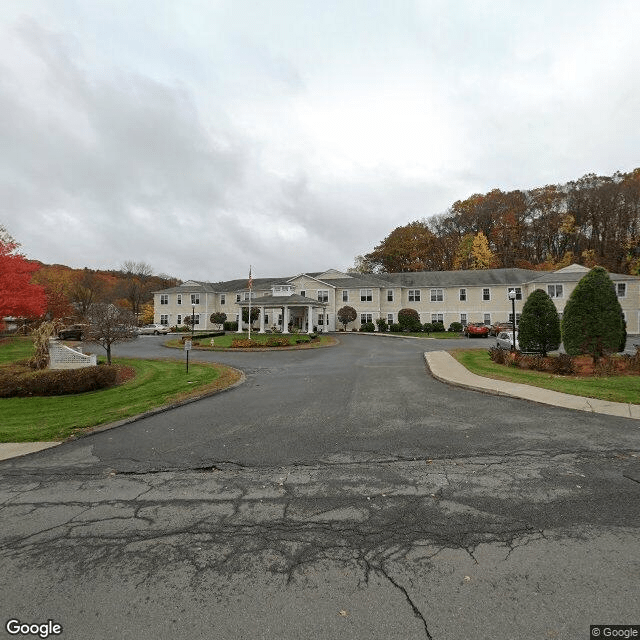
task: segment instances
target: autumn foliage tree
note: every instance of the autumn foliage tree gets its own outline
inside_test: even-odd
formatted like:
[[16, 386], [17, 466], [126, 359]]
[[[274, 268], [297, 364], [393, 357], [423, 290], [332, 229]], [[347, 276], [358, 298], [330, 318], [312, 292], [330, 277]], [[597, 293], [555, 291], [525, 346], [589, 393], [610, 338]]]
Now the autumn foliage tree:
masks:
[[349, 323], [355, 321], [357, 317], [357, 311], [352, 307], [348, 305], [345, 305], [338, 310], [337, 315], [338, 320], [342, 323], [346, 332], [346, 328]]
[[45, 312], [47, 303], [45, 292], [43, 287], [32, 282], [33, 273], [38, 269], [38, 265], [27, 261], [23, 255], [17, 252], [19, 245], [7, 232], [4, 227], [0, 227], [0, 321], [5, 316], [28, 317], [39, 317]]

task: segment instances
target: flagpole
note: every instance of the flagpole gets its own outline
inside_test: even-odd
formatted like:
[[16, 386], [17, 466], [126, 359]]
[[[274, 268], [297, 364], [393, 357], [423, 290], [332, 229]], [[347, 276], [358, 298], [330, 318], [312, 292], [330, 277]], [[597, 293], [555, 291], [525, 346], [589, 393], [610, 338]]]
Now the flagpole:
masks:
[[252, 286], [251, 265], [250, 265], [248, 285], [249, 291], [249, 297], [248, 318], [249, 324], [248, 335], [248, 339], [251, 340], [251, 308]]

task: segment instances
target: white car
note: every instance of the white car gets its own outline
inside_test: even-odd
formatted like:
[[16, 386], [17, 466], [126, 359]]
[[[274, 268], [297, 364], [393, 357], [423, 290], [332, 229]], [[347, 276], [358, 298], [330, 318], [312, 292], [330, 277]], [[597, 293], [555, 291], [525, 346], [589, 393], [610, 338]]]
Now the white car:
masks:
[[[501, 349], [511, 350], [513, 345], [513, 332], [503, 331], [498, 333], [496, 340], [496, 346]], [[518, 333], [516, 331], [515, 349], [519, 351]]]
[[138, 335], [156, 335], [163, 334], [165, 335], [169, 333], [169, 329], [167, 326], [160, 324], [149, 324], [137, 328]]

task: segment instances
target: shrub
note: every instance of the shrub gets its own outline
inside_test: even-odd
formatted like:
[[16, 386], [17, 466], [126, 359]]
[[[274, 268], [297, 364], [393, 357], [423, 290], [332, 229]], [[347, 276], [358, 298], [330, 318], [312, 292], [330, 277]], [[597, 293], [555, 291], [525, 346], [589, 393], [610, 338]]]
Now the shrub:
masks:
[[387, 330], [387, 320], [383, 318], [380, 318], [376, 319], [376, 324], [378, 328], [378, 331], [382, 332], [386, 332]]
[[361, 325], [360, 330], [362, 332], [374, 332], [375, 330], [375, 326], [372, 322], [368, 322]]
[[455, 332], [459, 333], [462, 332], [463, 328], [462, 324], [459, 322], [452, 322], [449, 327], [448, 331], [451, 332]]
[[398, 323], [402, 328], [403, 330], [410, 331], [420, 331], [422, 327], [420, 320], [419, 313], [415, 309], [409, 308], [403, 308], [398, 313]]
[[436, 322], [431, 324], [433, 333], [434, 332], [444, 332], [445, 330], [444, 323], [440, 322]]
[[561, 341], [560, 322], [557, 310], [552, 300], [544, 290], [537, 289], [529, 295], [524, 305], [518, 327], [518, 340], [521, 350], [531, 352], [539, 352], [545, 357], [548, 351], [552, 351], [558, 348]]
[[223, 323], [223, 327], [225, 331], [237, 331], [238, 329], [238, 323], [235, 321], [226, 321]]
[[288, 346], [290, 345], [288, 337], [282, 336], [272, 336], [266, 339], [266, 346], [271, 347], [275, 347]]
[[118, 368], [108, 365], [102, 365], [68, 370], [55, 370], [47, 369], [31, 371], [30, 370], [16, 371], [15, 367], [0, 370], [0, 397], [55, 396], [82, 393], [112, 386], [117, 383]]
[[550, 367], [553, 373], [560, 375], [573, 375], [575, 372], [575, 364], [572, 357], [568, 354], [559, 354], [558, 356], [550, 359]]
[[346, 331], [347, 325], [351, 322], [355, 321], [357, 317], [357, 311], [352, 307], [347, 305], [340, 308], [337, 313], [337, 318], [343, 325]]
[[402, 331], [402, 327], [398, 324], [396, 323], [392, 323], [389, 327], [389, 331], [394, 333], [398, 333]]
[[594, 375], [599, 376], [609, 376], [618, 374], [619, 370], [617, 364], [618, 360], [610, 356], [606, 356], [599, 359], [594, 368]]
[[428, 334], [432, 332], [433, 330], [433, 325], [430, 323], [425, 323], [422, 327], [422, 331]]
[[502, 349], [495, 347], [490, 347], [488, 350], [489, 356], [492, 361], [498, 364], [506, 364], [507, 360], [507, 356], [508, 352]]
[[239, 338], [235, 339], [232, 339], [231, 348], [250, 348], [257, 347], [261, 346], [260, 343], [255, 340], [251, 339], [244, 339]]
[[595, 267], [582, 278], [572, 293], [565, 307], [561, 325], [562, 338], [566, 352], [571, 355], [587, 354], [591, 355], [595, 364], [599, 358], [606, 354], [618, 351], [624, 330], [622, 322], [623, 316], [613, 283], [604, 267]]

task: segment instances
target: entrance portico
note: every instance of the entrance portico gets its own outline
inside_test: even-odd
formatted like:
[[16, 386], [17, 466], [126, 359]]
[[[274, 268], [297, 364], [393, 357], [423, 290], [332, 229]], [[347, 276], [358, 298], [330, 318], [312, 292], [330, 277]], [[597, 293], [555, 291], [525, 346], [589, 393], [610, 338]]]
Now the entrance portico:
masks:
[[[283, 333], [289, 333], [289, 326], [295, 326], [309, 334], [314, 332], [313, 326], [326, 327], [326, 311], [327, 303], [322, 302], [296, 294], [288, 295], [273, 295], [263, 296], [247, 301], [237, 302], [241, 309], [238, 327], [238, 333], [243, 332], [242, 311], [246, 308], [259, 309], [259, 333], [266, 333], [270, 327], [266, 327], [265, 318], [267, 313], [275, 320], [270, 323], [271, 327], [275, 327]], [[318, 314], [318, 321], [314, 321], [316, 313]]]

